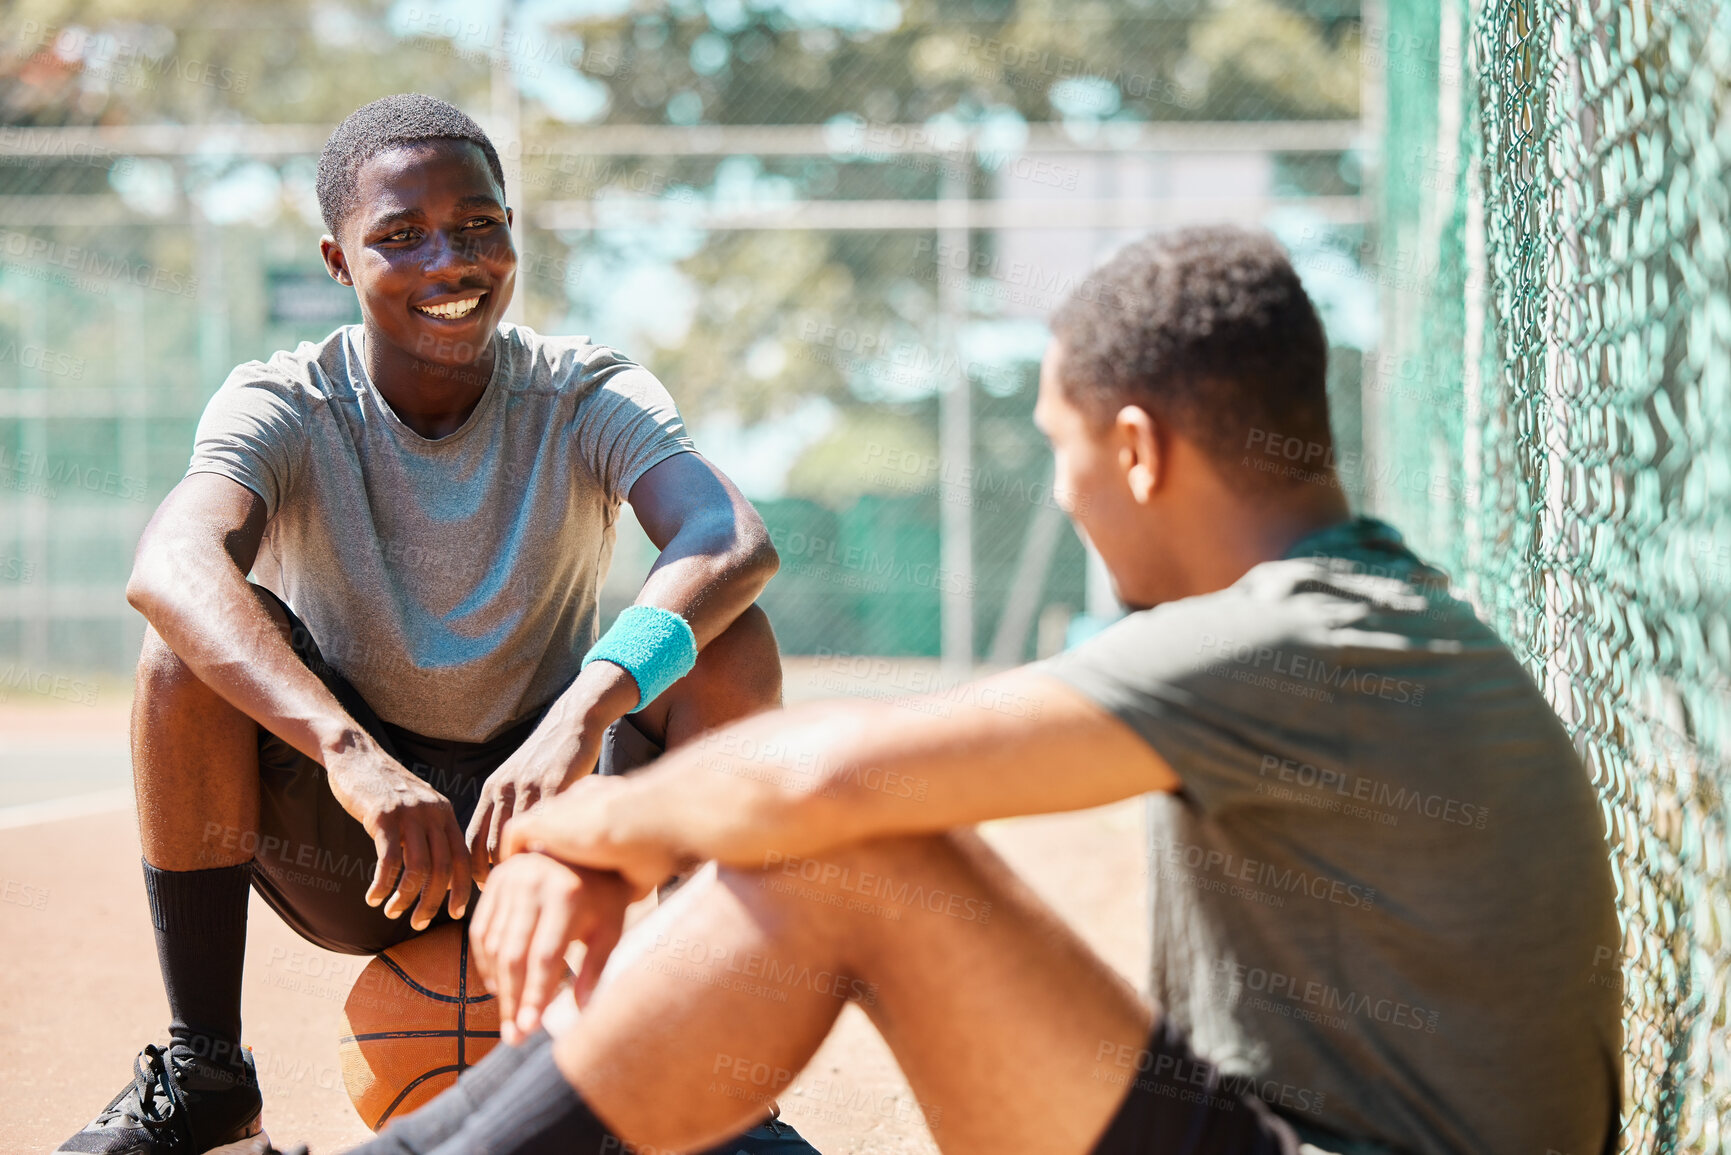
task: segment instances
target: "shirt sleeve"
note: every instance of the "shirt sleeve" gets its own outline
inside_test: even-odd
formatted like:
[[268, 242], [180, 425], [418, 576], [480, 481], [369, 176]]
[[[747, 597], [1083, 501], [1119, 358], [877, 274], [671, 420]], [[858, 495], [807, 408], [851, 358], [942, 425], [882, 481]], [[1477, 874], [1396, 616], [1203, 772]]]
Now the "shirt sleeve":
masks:
[[1347, 754], [1341, 718], [1327, 704], [1334, 695], [1320, 679], [1331, 667], [1301, 624], [1287, 620], [1255, 600], [1227, 591], [1135, 612], [1079, 646], [1040, 663], [1038, 669], [1061, 680], [1133, 729], [1173, 768], [1191, 799], [1205, 811], [1217, 811], [1258, 794], [1271, 771], [1296, 752], [1323, 765], [1341, 765]]
[[638, 479], [653, 466], [677, 454], [696, 450], [671, 395], [652, 372], [608, 350], [602, 350], [603, 358], [596, 368], [602, 380], [584, 399], [577, 418], [576, 433], [581, 453], [613, 502], [625, 502]]
[[265, 503], [267, 519], [274, 516], [292, 487], [306, 443], [306, 420], [298, 392], [291, 384], [268, 376], [243, 372], [245, 366], [233, 372], [207, 404], [196, 429], [193, 452], [186, 474], [213, 473], [228, 477], [256, 493]]

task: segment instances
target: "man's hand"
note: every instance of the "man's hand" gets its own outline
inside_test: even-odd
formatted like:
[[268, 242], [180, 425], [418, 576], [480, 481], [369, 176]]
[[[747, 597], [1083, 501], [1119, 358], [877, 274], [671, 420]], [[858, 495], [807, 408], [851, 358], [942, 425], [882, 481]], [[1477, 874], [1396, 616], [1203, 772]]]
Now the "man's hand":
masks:
[[630, 887], [618, 875], [568, 866], [538, 854], [518, 854], [500, 866], [479, 903], [470, 931], [475, 960], [488, 986], [500, 999], [501, 1038], [514, 1045], [539, 1026], [541, 1015], [569, 973], [564, 957], [571, 943], [581, 941], [587, 948], [572, 991], [579, 1007], [586, 1006], [610, 954], [622, 936], [625, 913], [633, 898]]
[[547, 855], [571, 866], [612, 872], [624, 880], [634, 901], [696, 861], [651, 838], [634, 836], [625, 818], [633, 812], [627, 798], [635, 784], [630, 778], [590, 776], [529, 814], [517, 818], [505, 832], [503, 852], [507, 857], [525, 852]]
[[448, 892], [451, 917], [460, 918], [467, 908], [471, 882], [467, 850], [450, 801], [379, 748], [362, 733], [349, 752], [326, 755], [327, 776], [335, 798], [373, 837], [379, 861], [365, 900], [374, 907], [384, 904], [385, 915], [397, 919], [414, 906], [411, 924], [417, 931], [427, 928]]
[[465, 838], [470, 869], [477, 882], [486, 884], [493, 864], [503, 861], [503, 831], [508, 820], [527, 811], [595, 769], [606, 724], [592, 718], [571, 724], [550, 715], [533, 731], [527, 740], [489, 775], [482, 789]]

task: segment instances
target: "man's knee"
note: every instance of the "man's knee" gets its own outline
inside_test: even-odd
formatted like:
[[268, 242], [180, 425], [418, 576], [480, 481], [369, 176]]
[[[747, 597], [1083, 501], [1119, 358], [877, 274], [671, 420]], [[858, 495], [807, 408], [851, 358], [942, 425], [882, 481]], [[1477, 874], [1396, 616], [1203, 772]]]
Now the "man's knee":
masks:
[[693, 669], [695, 687], [708, 700], [721, 700], [741, 714], [780, 704], [782, 673], [779, 649], [767, 614], [755, 604], [746, 609], [727, 629], [702, 650]]
[[[202, 698], [220, 698], [167, 643], [151, 623], [144, 623], [144, 645], [138, 649], [138, 667], [133, 674], [133, 700], [142, 705], [159, 705], [179, 694], [193, 693]], [[249, 585], [286, 642], [289, 637], [289, 618], [275, 598], [256, 585]]]
[[760, 863], [720, 868], [719, 879], [730, 885], [758, 890], [791, 901], [797, 910], [807, 905], [832, 913], [874, 913], [893, 918], [931, 908], [930, 901], [947, 906], [953, 893], [959, 905], [984, 898], [969, 881], [980, 874], [982, 845], [970, 829], [925, 834], [904, 835], [852, 843], [807, 855], [768, 850]]
[[[164, 695], [191, 688], [211, 693], [192, 670], [151, 625], [147, 623], [135, 676], [135, 697], [159, 699]], [[248, 586], [270, 615], [280, 634], [287, 641], [290, 637], [291, 627], [287, 616], [275, 598], [259, 586]]]

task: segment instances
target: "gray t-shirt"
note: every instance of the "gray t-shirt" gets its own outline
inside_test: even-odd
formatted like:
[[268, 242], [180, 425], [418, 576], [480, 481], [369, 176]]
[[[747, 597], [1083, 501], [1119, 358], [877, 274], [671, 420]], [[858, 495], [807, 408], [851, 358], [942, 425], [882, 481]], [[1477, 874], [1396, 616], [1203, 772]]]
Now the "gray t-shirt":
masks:
[[323, 340], [236, 367], [204, 410], [187, 474], [217, 472], [260, 495], [270, 520], [252, 577], [282, 597], [306, 623], [325, 655], [385, 720], [433, 738], [483, 741], [553, 698], [570, 682], [597, 633], [597, 591], [610, 563], [617, 509], [639, 477], [658, 462], [693, 448], [669, 393], [647, 369], [582, 337], [543, 336], [526, 327], [500, 324], [494, 372], [478, 404], [459, 430], [432, 441], [405, 426], [368, 379], [362, 358], [363, 326], [344, 326]]
[[1515, 656], [1384, 523], [1363, 517], [1306, 538], [1284, 559], [1255, 566], [1230, 588], [1137, 612], [1042, 667], [1129, 724], [1176, 770], [1182, 791], [1151, 798], [1152, 993], [1200, 1053], [1298, 1122], [1409, 1152], [1598, 1155], [1611, 1131], [1621, 1072], [1620, 955], [1611, 876], [1596, 798], [1566, 731]]

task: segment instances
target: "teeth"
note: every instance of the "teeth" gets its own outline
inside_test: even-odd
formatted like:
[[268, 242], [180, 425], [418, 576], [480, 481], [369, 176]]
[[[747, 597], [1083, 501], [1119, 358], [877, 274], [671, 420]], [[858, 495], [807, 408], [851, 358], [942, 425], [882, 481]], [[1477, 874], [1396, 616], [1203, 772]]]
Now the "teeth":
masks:
[[479, 295], [473, 297], [431, 306], [415, 306], [418, 310], [429, 315], [443, 319], [456, 319], [466, 316], [476, 308], [480, 299]]

